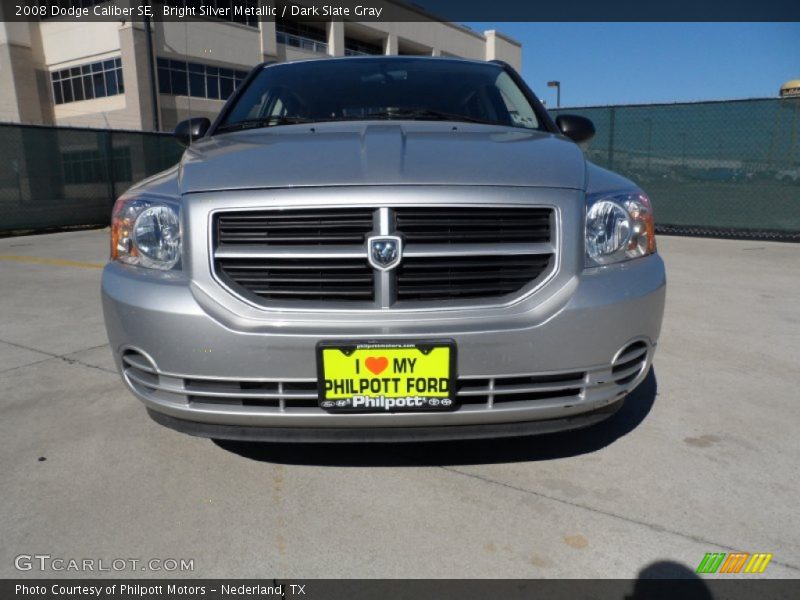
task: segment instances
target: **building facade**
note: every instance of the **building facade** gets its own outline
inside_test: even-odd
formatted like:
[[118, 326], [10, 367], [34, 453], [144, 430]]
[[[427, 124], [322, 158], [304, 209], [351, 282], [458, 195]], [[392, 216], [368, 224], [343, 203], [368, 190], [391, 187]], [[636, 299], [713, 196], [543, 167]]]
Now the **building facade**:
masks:
[[[149, 30], [144, 23], [121, 20], [105, 22], [56, 21], [45, 19], [33, 22], [0, 22], [0, 121], [141, 130], [171, 130], [177, 122], [190, 116], [214, 117], [232, 92], [254, 65], [264, 61], [288, 61], [322, 57], [372, 54], [454, 56], [483, 60], [502, 59], [518, 69], [521, 65], [521, 44], [493, 30], [480, 34], [464, 26], [439, 20], [410, 5], [398, 3], [398, 10], [408, 11], [409, 21], [388, 22], [304, 22], [287, 20], [259, 21], [253, 18], [152, 21]], [[78, 0], [81, 5], [99, 4], [102, 0]], [[129, 0], [112, 0], [109, 4], [127, 5]], [[179, 5], [187, 0], [164, 0], [171, 5]], [[280, 1], [258, 0], [263, 4], [268, 2], [280, 7]]]

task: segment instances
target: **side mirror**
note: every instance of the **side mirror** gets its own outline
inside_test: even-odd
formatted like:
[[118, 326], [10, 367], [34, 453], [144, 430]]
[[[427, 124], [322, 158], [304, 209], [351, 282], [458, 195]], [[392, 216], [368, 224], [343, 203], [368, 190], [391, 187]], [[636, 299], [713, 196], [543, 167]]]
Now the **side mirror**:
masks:
[[587, 141], [595, 135], [595, 129], [591, 120], [582, 116], [565, 114], [557, 117], [555, 121], [562, 134], [577, 143]]
[[174, 131], [174, 136], [181, 145], [188, 146], [193, 142], [203, 137], [209, 128], [211, 123], [208, 118], [192, 118], [178, 123]]

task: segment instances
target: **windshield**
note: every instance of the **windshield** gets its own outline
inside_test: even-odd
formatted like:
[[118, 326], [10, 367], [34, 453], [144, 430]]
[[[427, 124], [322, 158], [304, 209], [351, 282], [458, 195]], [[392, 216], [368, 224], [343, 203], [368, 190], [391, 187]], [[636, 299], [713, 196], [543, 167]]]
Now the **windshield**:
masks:
[[253, 79], [216, 131], [326, 121], [380, 119], [444, 120], [489, 123], [529, 129], [542, 129], [534, 109], [509, 74], [499, 65], [446, 60], [390, 58], [352, 59], [290, 63], [266, 67]]

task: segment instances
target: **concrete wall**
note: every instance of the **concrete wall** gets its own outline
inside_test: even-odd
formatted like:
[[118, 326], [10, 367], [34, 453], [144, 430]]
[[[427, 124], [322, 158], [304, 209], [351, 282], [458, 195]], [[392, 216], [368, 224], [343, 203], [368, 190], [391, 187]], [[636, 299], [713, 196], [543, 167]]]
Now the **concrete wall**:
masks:
[[123, 27], [119, 21], [109, 22], [62, 22], [46, 20], [38, 24], [41, 34], [44, 64], [51, 70], [63, 69], [76, 64], [83, 64], [100, 60], [109, 56], [118, 56], [120, 48], [119, 30]]
[[245, 66], [251, 67], [263, 61], [261, 35], [258, 29], [241, 24], [210, 20], [194, 22], [161, 22], [153, 24], [155, 55], [184, 60], [196, 59], [201, 62], [241, 68]]
[[507, 62], [518, 71], [521, 70], [521, 47], [520, 43], [494, 30], [485, 31], [486, 45], [486, 49], [485, 60], [501, 60]]
[[0, 86], [0, 121], [7, 121], [39, 124], [43, 122], [43, 116], [39, 104], [39, 91], [37, 86], [35, 66], [32, 56], [32, 48], [13, 44], [0, 44], [0, 78], [3, 82]]
[[277, 61], [284, 62], [298, 60], [317, 59], [315, 58], [325, 57], [325, 54], [316, 53], [311, 51], [282, 44], [277, 44], [276, 48], [277, 52]]
[[387, 35], [395, 36], [400, 40], [411, 42], [415, 45], [428, 50], [428, 54], [433, 54], [433, 50], [471, 59], [484, 59], [484, 39], [480, 34], [448, 23], [430, 22], [413, 22], [367, 23], [358, 23], [359, 26], [369, 28]]
[[120, 129], [142, 129], [142, 121], [134, 112], [127, 109], [125, 94], [70, 103], [54, 105], [53, 110], [54, 121], [56, 125], [79, 127], [90, 127]]
[[34, 47], [34, 35], [31, 30], [31, 24], [23, 22], [10, 22], [0, 21], [0, 121], [7, 121], [40, 124], [44, 122], [44, 116], [41, 109], [40, 91], [37, 79], [36, 64], [36, 55]]

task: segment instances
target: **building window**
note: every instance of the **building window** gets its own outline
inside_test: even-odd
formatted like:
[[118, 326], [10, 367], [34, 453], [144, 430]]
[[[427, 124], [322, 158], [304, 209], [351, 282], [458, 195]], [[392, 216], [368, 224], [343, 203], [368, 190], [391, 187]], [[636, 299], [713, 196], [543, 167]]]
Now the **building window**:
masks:
[[258, 5], [258, 0], [205, 0], [201, 3], [196, 0], [159, 0], [159, 3], [173, 7], [194, 9], [194, 16], [201, 16], [199, 12], [199, 7], [202, 3], [203, 7], [219, 9], [226, 9], [225, 11], [214, 15], [208, 14], [203, 16], [246, 25], [255, 28], [259, 28], [259, 20], [257, 16], [243, 14], [246, 8], [255, 9]]
[[120, 57], [51, 72], [51, 79], [55, 104], [60, 104], [124, 94], [124, 84]]
[[241, 83], [248, 73], [243, 71], [163, 58], [157, 58], [159, 92], [164, 94], [226, 100]]
[[302, 23], [280, 19], [276, 19], [276, 38], [278, 43], [318, 53], [327, 54], [328, 50], [328, 46], [325, 32], [321, 30]]
[[383, 49], [380, 44], [376, 44], [350, 38], [345, 38], [345, 56], [370, 55], [383, 55], [384, 53]]

